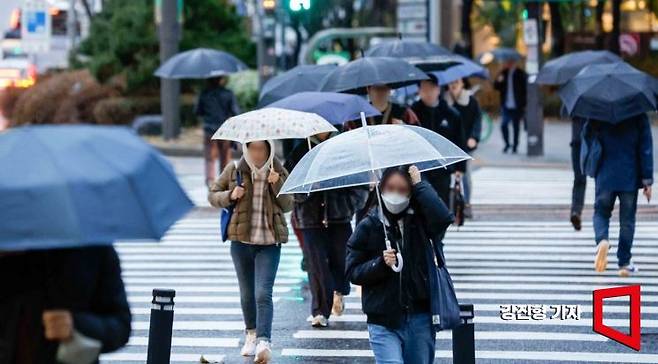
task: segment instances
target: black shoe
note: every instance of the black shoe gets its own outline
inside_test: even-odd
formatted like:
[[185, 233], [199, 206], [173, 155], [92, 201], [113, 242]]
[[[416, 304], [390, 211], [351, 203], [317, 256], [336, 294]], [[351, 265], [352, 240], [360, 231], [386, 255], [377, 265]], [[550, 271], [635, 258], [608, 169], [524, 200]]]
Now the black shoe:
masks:
[[512, 149], [512, 152], [513, 154], [517, 154], [517, 148], [515, 145]]
[[582, 223], [580, 214], [574, 213], [572, 213], [570, 219], [571, 223], [576, 231], [580, 231], [582, 228]]
[[301, 261], [300, 267], [302, 271], [307, 272], [307, 264], [305, 258], [303, 257]]
[[503, 153], [507, 153], [509, 151], [510, 147], [509, 145], [506, 145], [503, 150]]

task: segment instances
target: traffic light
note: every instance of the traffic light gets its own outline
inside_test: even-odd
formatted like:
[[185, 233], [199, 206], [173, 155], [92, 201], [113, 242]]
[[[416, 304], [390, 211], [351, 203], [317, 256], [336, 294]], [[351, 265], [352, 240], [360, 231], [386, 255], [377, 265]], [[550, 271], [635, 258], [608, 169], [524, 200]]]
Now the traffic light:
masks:
[[311, 0], [289, 0], [289, 9], [293, 12], [298, 12], [304, 10], [310, 10], [311, 8]]
[[275, 0], [261, 0], [261, 4], [262, 8], [265, 13], [273, 13], [276, 9], [277, 5], [277, 1]]

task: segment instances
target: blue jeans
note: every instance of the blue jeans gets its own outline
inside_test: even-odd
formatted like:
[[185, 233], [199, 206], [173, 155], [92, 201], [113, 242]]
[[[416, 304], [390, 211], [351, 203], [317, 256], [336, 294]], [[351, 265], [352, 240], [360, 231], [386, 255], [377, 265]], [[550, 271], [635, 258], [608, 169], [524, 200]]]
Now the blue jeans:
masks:
[[609, 230], [609, 221], [614, 207], [615, 201], [618, 198], [620, 202], [620, 225], [619, 240], [617, 250], [618, 265], [621, 267], [629, 264], [631, 257], [631, 250], [634, 236], [637, 205], [638, 191], [624, 192], [605, 191], [596, 187], [593, 222], [595, 234], [595, 240], [597, 244], [602, 240], [608, 240]]
[[523, 117], [523, 110], [515, 109], [510, 109], [503, 107], [501, 112], [502, 118], [501, 129], [504, 141], [506, 147], [510, 147], [509, 136], [509, 124], [512, 123], [513, 131], [513, 139], [512, 146], [515, 151], [518, 146], [519, 142], [520, 126], [520, 122]]
[[256, 329], [257, 338], [270, 341], [273, 317], [273, 303], [272, 296], [274, 283], [280, 259], [281, 248], [280, 244], [274, 245], [252, 245], [236, 241], [231, 241], [231, 254], [239, 284], [241, 306], [246, 329]]
[[369, 340], [377, 364], [430, 364], [434, 362], [435, 352], [435, 333], [432, 323], [431, 317], [429, 313], [424, 313], [420, 314], [411, 314], [406, 316], [401, 327], [397, 329], [390, 329], [380, 325], [372, 324], [368, 324]]

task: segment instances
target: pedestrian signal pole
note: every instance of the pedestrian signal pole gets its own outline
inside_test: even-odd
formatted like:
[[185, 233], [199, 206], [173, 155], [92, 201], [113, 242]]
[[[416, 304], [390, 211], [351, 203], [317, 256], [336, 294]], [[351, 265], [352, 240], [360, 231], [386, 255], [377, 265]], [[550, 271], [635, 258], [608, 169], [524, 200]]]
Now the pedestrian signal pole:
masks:
[[526, 6], [527, 12], [527, 17], [524, 21], [523, 25], [524, 33], [524, 38], [527, 48], [526, 71], [528, 75], [526, 116], [527, 136], [527, 156], [541, 156], [544, 154], [543, 145], [543, 133], [544, 129], [543, 110], [539, 83], [538, 85], [536, 81], [537, 76], [541, 62], [541, 33], [540, 29], [542, 24], [541, 14], [543, 6], [543, 1], [535, 0], [527, 0]]

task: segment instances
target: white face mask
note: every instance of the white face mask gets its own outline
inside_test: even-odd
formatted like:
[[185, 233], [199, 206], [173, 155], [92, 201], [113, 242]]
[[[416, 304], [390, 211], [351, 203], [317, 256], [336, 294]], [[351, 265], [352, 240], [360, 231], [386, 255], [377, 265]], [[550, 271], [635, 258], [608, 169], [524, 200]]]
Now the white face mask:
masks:
[[388, 211], [393, 214], [398, 214], [405, 210], [408, 206], [410, 202], [409, 197], [400, 194], [395, 192], [388, 192], [382, 194], [382, 199], [385, 206]]

